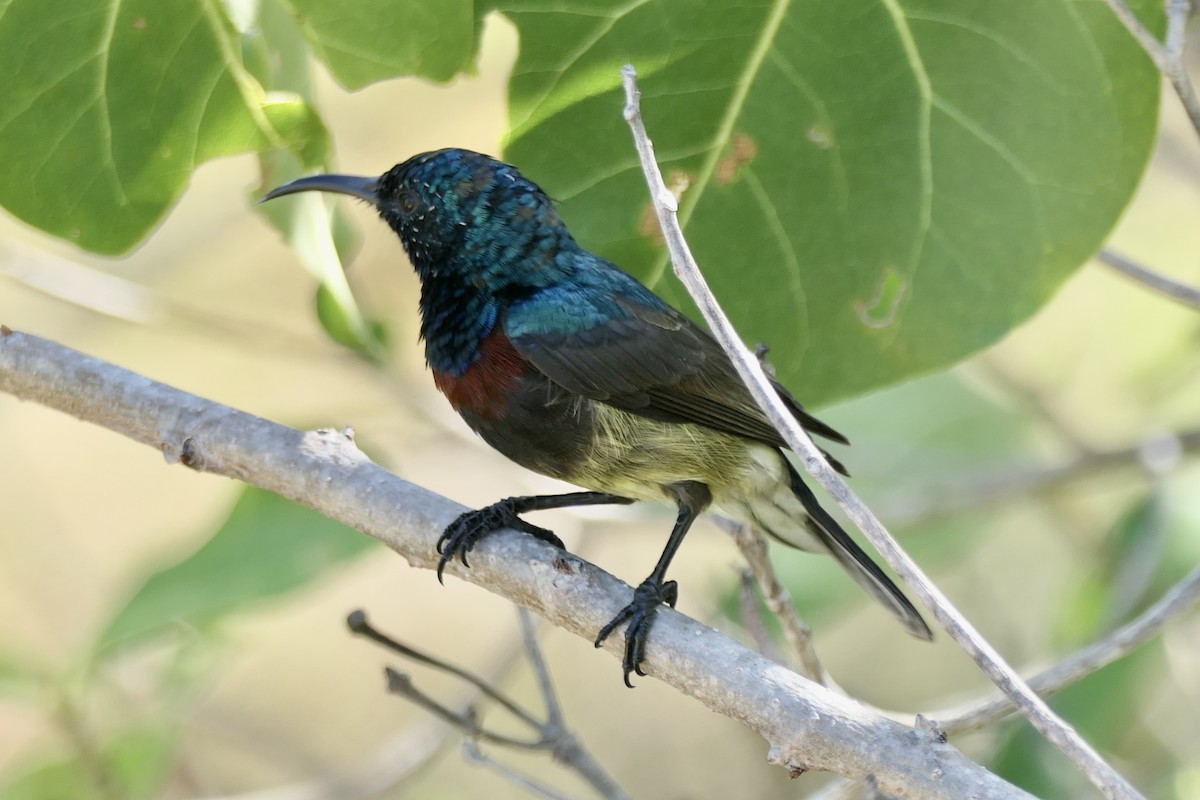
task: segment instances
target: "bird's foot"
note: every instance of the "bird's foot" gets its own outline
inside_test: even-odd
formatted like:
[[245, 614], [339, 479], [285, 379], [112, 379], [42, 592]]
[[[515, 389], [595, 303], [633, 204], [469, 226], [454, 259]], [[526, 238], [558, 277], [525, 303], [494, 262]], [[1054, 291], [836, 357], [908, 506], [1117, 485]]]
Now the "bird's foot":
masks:
[[630, 677], [632, 673], [645, 676], [639, 664], [644, 660], [649, 631], [660, 606], [664, 603], [674, 608], [678, 594], [677, 581], [660, 582], [652, 577], [647, 579], [635, 589], [632, 602], [624, 608], [608, 623], [600, 631], [595, 641], [595, 647], [599, 647], [616, 628], [628, 620], [622, 665], [625, 684], [633, 689]]
[[457, 558], [468, 568], [467, 555], [480, 539], [497, 530], [510, 528], [522, 531], [561, 549], [565, 549], [561, 540], [551, 531], [529, 523], [519, 517], [518, 498], [507, 498], [484, 508], [463, 513], [444, 529], [435, 547], [440, 556], [437, 568], [438, 581], [443, 583], [443, 570], [452, 559]]

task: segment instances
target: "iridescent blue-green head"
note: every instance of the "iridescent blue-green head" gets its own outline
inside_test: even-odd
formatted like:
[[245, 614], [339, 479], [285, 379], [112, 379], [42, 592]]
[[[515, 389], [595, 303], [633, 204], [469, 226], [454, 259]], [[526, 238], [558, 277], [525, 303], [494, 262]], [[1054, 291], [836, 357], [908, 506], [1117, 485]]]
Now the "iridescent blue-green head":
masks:
[[303, 191], [318, 190], [350, 195], [370, 202], [401, 239], [410, 260], [422, 279], [447, 279], [494, 291], [510, 286], [543, 286], [558, 280], [571, 270], [571, 259], [566, 257], [579, 249], [546, 193], [512, 166], [485, 155], [462, 149], [443, 149], [416, 155], [376, 178], [341, 175], [318, 175], [297, 180], [272, 190], [263, 200]]

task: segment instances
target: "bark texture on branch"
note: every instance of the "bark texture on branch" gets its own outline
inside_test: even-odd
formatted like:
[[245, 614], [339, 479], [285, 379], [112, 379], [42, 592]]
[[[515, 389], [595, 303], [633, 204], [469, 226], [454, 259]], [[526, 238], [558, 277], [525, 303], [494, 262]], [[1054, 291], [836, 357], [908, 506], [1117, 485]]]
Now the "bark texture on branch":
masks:
[[[160, 450], [169, 462], [233, 478], [283, 495], [378, 539], [415, 566], [430, 569], [436, 564], [434, 545], [441, 531], [464, 507], [388, 473], [357, 450], [351, 432], [328, 430], [305, 433], [214, 403], [40, 338], [0, 327], [0, 390], [102, 426]], [[1030, 797], [964, 757], [933, 732], [908, 728], [777, 665], [711, 628], [670, 609], [661, 610], [644, 666], [648, 673], [762, 735], [769, 744], [768, 760], [796, 774], [804, 770], [827, 771], [858, 779], [873, 778], [880, 791], [894, 797], [996, 800]], [[505, 530], [486, 539], [472, 555], [469, 571], [453, 561], [447, 571], [536, 612], [556, 625], [588, 639], [627, 602], [630, 588], [601, 569], [528, 536]], [[619, 658], [623, 642], [614, 636], [604, 647]], [[612, 691], [623, 691], [615, 679]]]

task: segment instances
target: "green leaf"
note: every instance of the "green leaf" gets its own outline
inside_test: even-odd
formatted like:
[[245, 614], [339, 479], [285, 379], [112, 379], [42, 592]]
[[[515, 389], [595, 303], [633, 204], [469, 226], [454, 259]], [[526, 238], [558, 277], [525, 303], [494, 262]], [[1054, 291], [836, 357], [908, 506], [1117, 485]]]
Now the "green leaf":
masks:
[[1142, 611], [1175, 584], [1197, 563], [1197, 525], [1188, 508], [1195, 493], [1196, 479], [1184, 473], [1174, 477], [1180, 485], [1177, 489], [1163, 480], [1154, 480], [1144, 493], [1133, 499], [1109, 532], [1099, 568], [1088, 570], [1061, 613], [1058, 625], [1064, 645], [1072, 646], [1110, 631]]
[[446, 82], [469, 66], [474, 57], [476, 25], [471, 0], [360, 0], [354, 3], [332, 3], [325, 0], [282, 0], [291, 10], [316, 56], [324, 62], [336, 80], [349, 89], [356, 89], [372, 82], [397, 76], [412, 75]]
[[[258, 210], [286, 238], [310, 273], [319, 281], [317, 300], [318, 319], [334, 340], [373, 360], [381, 359], [383, 353], [382, 334], [363, 317], [349, 287], [343, 266], [357, 246], [357, 237], [341, 205], [332, 205], [316, 195], [257, 205]], [[246, 32], [244, 42], [248, 67], [263, 86], [273, 91], [290, 91], [311, 102], [314, 97], [311, 76], [309, 48], [299, 27], [281, 0], [265, 0], [255, 8], [256, 14], [242, 22]], [[260, 170], [263, 180], [256, 196], [314, 169], [328, 168], [328, 151], [298, 153], [277, 150], [259, 154]]]
[[1167, 497], [1160, 487], [1152, 486], [1145, 496], [1135, 501], [1109, 534], [1109, 545], [1105, 550], [1106, 563], [1103, 578], [1107, 591], [1107, 605], [1104, 623], [1107, 629], [1117, 625], [1135, 610], [1143, 606], [1161, 571], [1166, 535]]
[[[629, 62], [639, 69], [642, 111], [668, 182], [685, 188], [679, 210], [692, 248], [715, 292], [747, 341], [771, 344], [779, 375], [806, 403], [824, 403], [947, 365], [994, 342], [1034, 312], [1101, 243], [1128, 201], [1152, 149], [1156, 128], [1159, 76], [1104, 4], [1085, 0], [1027, 0], [1019, 9], [989, 0], [800, 0], [790, 3], [709, 4], [698, 0], [649, 0], [617, 6], [598, 0], [497, 2], [521, 33], [521, 52], [510, 84], [511, 137], [505, 154], [556, 197], [579, 239], [639, 275], [681, 308], [689, 305], [667, 266], [629, 135], [621, 119], [620, 65]], [[1161, 3], [1135, 3], [1156, 28]]]
[[238, 14], [232, 14], [243, 37], [243, 52], [247, 68], [264, 87], [272, 91], [292, 92], [310, 102], [315, 102], [315, 91], [312, 84], [311, 50], [292, 13], [282, 0], [261, 0], [252, 4], [243, 18]]
[[0, 697], [7, 701], [28, 700], [37, 703], [41, 702], [45, 689], [45, 673], [22, 655], [15, 652], [0, 649]]
[[[79, 758], [62, 758], [45, 760], [21, 774], [16, 779], [0, 788], [0, 800], [102, 800], [116, 796], [129, 800], [156, 796], [167, 776], [178, 743], [174, 733], [153, 728], [125, 731], [112, 741], [104, 743], [100, 752], [93, 755], [97, 762], [90, 765]], [[100, 770], [111, 785], [101, 788], [96, 782], [96, 770]]]
[[[311, 192], [282, 198], [257, 208], [282, 233], [310, 274], [318, 280], [317, 309], [319, 321], [335, 341], [374, 361], [382, 361], [387, 341], [379, 324], [370, 322], [364, 317], [353, 296], [343, 265], [350, 252], [357, 248], [358, 238], [343, 210], [319, 193]], [[300, 170], [293, 157], [285, 152], [262, 156], [263, 172], [275, 185], [297, 176]]]
[[345, 347], [349, 348], [370, 361], [379, 361], [387, 349], [387, 337], [385, 325], [377, 321], [364, 321], [367, 338], [364, 340], [359, 329], [346, 314], [344, 309], [338, 302], [335, 296], [325, 285], [320, 285], [315, 295], [315, 303], [318, 321], [333, 340]]
[[196, 166], [206, 160], [243, 151], [276, 148], [302, 154], [304, 162], [321, 161], [328, 142], [324, 127], [303, 100], [286, 95], [269, 98], [242, 64], [238, 38], [217, 0], [65, 0], [48, 5], [37, 0], [8, 0], [0, 16], [0, 156], [0, 204], [29, 223], [95, 252], [114, 254], [131, 248], [154, 227], [182, 192]]
[[159, 796], [164, 783], [167, 779], [178, 748], [178, 732], [172, 728], [148, 727], [126, 731], [106, 748], [105, 756], [110, 765], [109, 770], [123, 788], [121, 796], [125, 798], [149, 798]]
[[79, 760], [61, 759], [41, 764], [24, 772], [0, 788], [0, 800], [94, 800], [103, 800], [103, 794], [92, 782], [85, 766]]
[[152, 636], [177, 623], [204, 628], [251, 602], [276, 597], [308, 585], [339, 564], [366, 551], [374, 543], [368, 537], [270, 492], [246, 487], [223, 526], [193, 555], [152, 575], [114, 617], [100, 638], [99, 649], [120, 642]]

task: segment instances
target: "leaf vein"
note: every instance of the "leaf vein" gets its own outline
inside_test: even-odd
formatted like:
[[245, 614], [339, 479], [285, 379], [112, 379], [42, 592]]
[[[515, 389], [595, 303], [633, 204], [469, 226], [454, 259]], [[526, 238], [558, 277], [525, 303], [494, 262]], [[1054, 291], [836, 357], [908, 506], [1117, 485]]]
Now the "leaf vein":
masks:
[[539, 70], [538, 72], [550, 71], [555, 73], [555, 78], [541, 92], [537, 99], [526, 106], [527, 110], [525, 117], [518, 122], [510, 123], [510, 130], [518, 130], [526, 124], [560, 84], [567, 71], [574, 65], [623, 18], [652, 0], [633, 0], [624, 6], [613, 10], [610, 14], [596, 17], [598, 23], [594, 31], [587, 37], [581, 40], [580, 44], [553, 70]]
[[[715, 172], [725, 146], [731, 139], [737, 121], [745, 107], [748, 95], [767, 55], [771, 49], [790, 5], [792, 0], [776, 0], [771, 8], [761, 32], [749, 54], [712, 139], [708, 156], [691, 186], [684, 196], [678, 212], [679, 224], [685, 229]], [[664, 252], [654, 264], [648, 274], [648, 283], [653, 286], [661, 279], [666, 270], [668, 258]]]
[[[920, 176], [919, 195], [920, 199], [917, 211], [918, 230], [909, 255], [906, 272], [910, 282], [914, 280], [924, 252], [928, 235], [932, 225], [933, 191], [933, 168], [931, 122], [933, 94], [930, 76], [904, 11], [899, 5], [899, 0], [880, 0], [891, 17], [898, 37], [912, 70], [919, 94], [917, 125], [918, 165]], [[898, 337], [904, 321], [906, 302], [896, 312], [895, 321], [888, 329], [892, 341]]]
[[106, 20], [99, 51], [100, 63], [96, 83], [97, 99], [99, 103], [101, 121], [100, 136], [112, 167], [112, 173], [120, 200], [125, 203], [130, 202], [121, 179], [120, 171], [117, 166], [114, 145], [113, 123], [107, 97], [107, 88], [112, 44], [116, 28], [116, 23], [122, 0], [113, 0], [110, 13]]
[[789, 315], [785, 318], [795, 323], [801, 336], [791, 338], [793, 342], [798, 339], [800, 344], [796, 351], [788, 357], [795, 357], [797, 363], [801, 360], [810, 341], [807, 310], [808, 306], [800, 261], [786, 227], [780, 218], [777, 209], [752, 168], [746, 166], [739, 173], [739, 178], [745, 182], [760, 209], [760, 214], [778, 247], [791, 279], [789, 297], [799, 309], [795, 316]]

